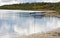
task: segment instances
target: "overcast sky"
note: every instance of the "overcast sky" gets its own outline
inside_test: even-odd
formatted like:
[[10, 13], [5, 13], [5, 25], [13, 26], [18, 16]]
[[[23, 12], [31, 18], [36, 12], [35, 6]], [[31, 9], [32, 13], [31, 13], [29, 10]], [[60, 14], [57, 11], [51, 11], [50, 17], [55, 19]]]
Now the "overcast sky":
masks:
[[0, 0], [0, 7], [1, 5], [10, 4], [21, 3], [31, 2], [29, 3], [34, 2], [36, 2], [34, 1], [39, 2], [59, 2], [60, 0]]

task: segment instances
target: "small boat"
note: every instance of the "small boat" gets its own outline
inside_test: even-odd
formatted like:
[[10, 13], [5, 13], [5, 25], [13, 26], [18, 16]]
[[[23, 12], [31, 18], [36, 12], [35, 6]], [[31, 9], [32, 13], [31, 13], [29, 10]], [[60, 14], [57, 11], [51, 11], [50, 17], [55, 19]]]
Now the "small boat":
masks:
[[33, 12], [35, 13], [30, 13], [31, 16], [43, 16], [44, 14], [44, 12]]

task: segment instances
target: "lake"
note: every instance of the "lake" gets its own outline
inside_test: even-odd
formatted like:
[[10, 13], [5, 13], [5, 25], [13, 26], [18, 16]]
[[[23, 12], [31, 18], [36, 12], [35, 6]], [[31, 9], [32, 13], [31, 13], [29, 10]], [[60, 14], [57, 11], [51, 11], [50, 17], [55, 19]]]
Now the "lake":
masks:
[[36, 17], [32, 16], [28, 13], [24, 12], [20, 12], [23, 10], [16, 11], [18, 10], [0, 10], [0, 38], [16, 38], [20, 36], [27, 35], [35, 34], [36, 33], [40, 33], [44, 32], [45, 33], [52, 30], [59, 28], [60, 28], [60, 18], [52, 16], [44, 16]]

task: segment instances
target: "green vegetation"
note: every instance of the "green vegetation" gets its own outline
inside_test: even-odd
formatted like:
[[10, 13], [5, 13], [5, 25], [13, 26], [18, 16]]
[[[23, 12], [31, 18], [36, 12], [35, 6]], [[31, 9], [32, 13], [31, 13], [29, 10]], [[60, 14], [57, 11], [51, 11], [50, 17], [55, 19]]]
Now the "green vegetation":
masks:
[[60, 2], [56, 3], [43, 3], [45, 2], [39, 3], [40, 2], [36, 3], [24, 3], [20, 4], [22, 3], [18, 4], [8, 5], [0, 6], [0, 9], [11, 9], [18, 10], [16, 9], [21, 10], [55, 10], [60, 12]]
[[43, 3], [37, 2], [39, 3], [22, 3], [18, 4], [8, 5], [0, 6], [0, 9], [7, 9], [12, 10], [10, 9], [15, 10], [50, 10], [57, 11], [55, 13], [51, 12], [53, 13], [47, 13], [46, 11], [45, 15], [48, 15], [60, 17], [60, 2], [56, 3], [47, 3], [41, 2]]

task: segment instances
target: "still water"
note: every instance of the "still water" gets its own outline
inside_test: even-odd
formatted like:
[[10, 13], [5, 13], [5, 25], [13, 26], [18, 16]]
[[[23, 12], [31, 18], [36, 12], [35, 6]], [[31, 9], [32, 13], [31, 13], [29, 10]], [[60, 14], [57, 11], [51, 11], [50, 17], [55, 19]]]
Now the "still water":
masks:
[[16, 11], [17, 12], [9, 11], [4, 11], [0, 10], [0, 38], [16, 38], [23, 35], [28, 35], [36, 33], [40, 33], [50, 31], [54, 29], [60, 28], [60, 18], [51, 16], [44, 16], [36, 17], [32, 16], [28, 13], [24, 12], [20, 12]]

